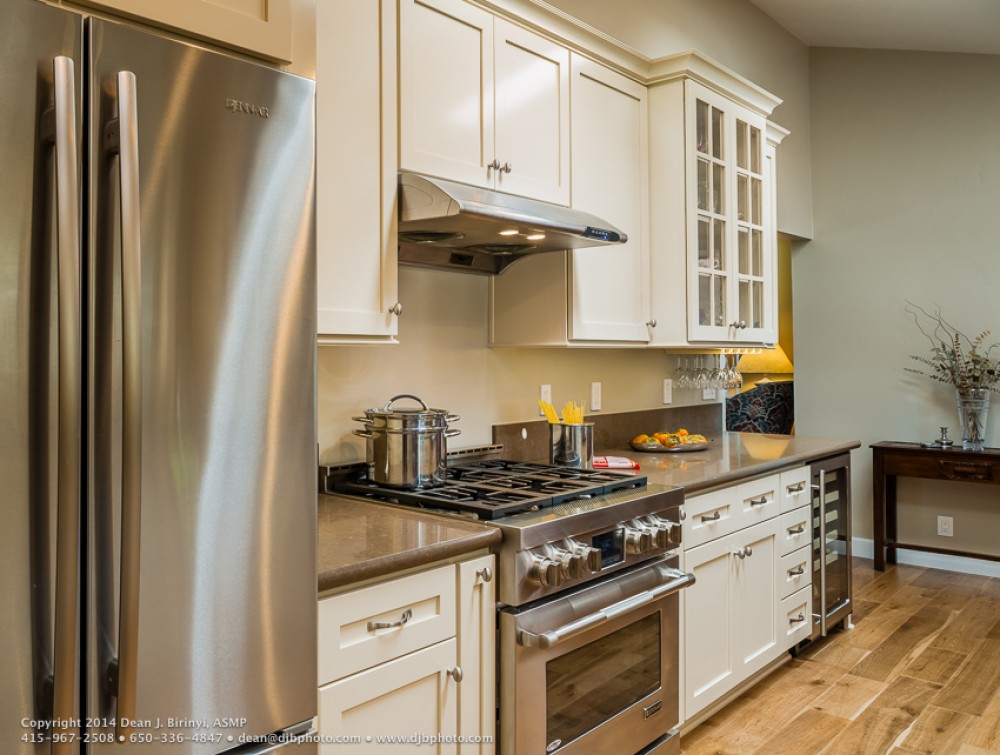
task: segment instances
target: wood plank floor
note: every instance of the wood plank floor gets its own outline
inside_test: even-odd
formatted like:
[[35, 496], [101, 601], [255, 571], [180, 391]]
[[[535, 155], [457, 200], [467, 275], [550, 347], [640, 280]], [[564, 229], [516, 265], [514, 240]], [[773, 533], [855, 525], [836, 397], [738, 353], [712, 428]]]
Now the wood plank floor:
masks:
[[683, 755], [862, 755], [982, 755], [1000, 752], [1000, 579], [901, 565], [888, 567], [884, 573], [874, 571], [872, 560], [854, 559], [855, 629], [837, 632], [817, 643], [681, 738]]

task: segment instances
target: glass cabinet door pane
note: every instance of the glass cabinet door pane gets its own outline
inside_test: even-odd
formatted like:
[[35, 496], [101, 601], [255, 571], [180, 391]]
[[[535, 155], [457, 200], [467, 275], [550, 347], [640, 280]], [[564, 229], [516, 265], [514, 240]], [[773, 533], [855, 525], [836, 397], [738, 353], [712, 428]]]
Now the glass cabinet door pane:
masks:
[[714, 276], [714, 308], [715, 320], [714, 324], [717, 326], [725, 326], [726, 322], [726, 312], [725, 287], [726, 279], [722, 276]]
[[696, 139], [697, 151], [705, 154], [709, 154], [709, 147], [708, 112], [709, 108], [708, 104], [700, 100], [696, 100]]
[[709, 164], [707, 160], [699, 158], [697, 161], [697, 206], [699, 210], [709, 211], [709, 189], [710, 183]]
[[761, 174], [761, 133], [760, 129], [751, 127], [750, 132], [750, 150], [751, 161], [750, 170], [755, 173]]
[[753, 230], [751, 234], [752, 240], [751, 261], [752, 259], [751, 274], [756, 277], [763, 277], [763, 236], [762, 232], [758, 230]]
[[716, 108], [712, 108], [712, 138], [711, 153], [713, 157], [720, 159], [725, 159], [723, 148], [723, 141], [724, 137], [723, 130], [724, 113]]
[[750, 302], [749, 281], [739, 281], [739, 320], [749, 324], [752, 320], [752, 315], [750, 309]]
[[738, 229], [738, 254], [739, 258], [738, 271], [740, 275], [749, 275], [750, 269], [750, 246], [749, 233], [747, 229], [742, 227]]
[[710, 222], [708, 218], [698, 217], [698, 266], [708, 268], [712, 267], [712, 263], [710, 243], [709, 226]]
[[713, 164], [713, 169], [712, 192], [713, 202], [712, 211], [718, 214], [725, 214], [725, 170], [724, 166], [717, 164]]
[[745, 220], [749, 218], [748, 205], [748, 195], [747, 176], [743, 174], [737, 174], [737, 216], [739, 220]]
[[726, 258], [725, 235], [725, 222], [721, 220], [716, 219], [712, 221], [713, 229], [713, 260], [712, 267], [717, 270], [723, 271], [727, 269]]
[[763, 282], [754, 280], [751, 284], [753, 295], [752, 300], [753, 304], [752, 309], [752, 316], [746, 320], [752, 328], [760, 329], [764, 327], [763, 302]]
[[756, 225], [762, 225], [762, 181], [757, 178], [751, 178], [751, 202], [752, 214], [751, 221]]
[[746, 123], [737, 119], [736, 134], [737, 160], [737, 165], [740, 169], [747, 170], [749, 167], [748, 154], [748, 127]]
[[698, 283], [698, 315], [699, 325], [707, 326], [712, 324], [711, 290], [711, 283], [713, 276], [706, 274], [699, 274]]

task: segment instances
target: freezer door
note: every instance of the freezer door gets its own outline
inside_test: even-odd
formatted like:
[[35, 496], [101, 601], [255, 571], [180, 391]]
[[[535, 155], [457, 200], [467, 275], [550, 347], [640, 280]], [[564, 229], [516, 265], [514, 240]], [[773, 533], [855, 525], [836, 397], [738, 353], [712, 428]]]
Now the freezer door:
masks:
[[[54, 713], [71, 728], [77, 715], [77, 565], [80, 433], [79, 218], [77, 196], [79, 169], [74, 153], [79, 142], [81, 18], [28, 0], [4, 0], [0, 5], [0, 437], [0, 597], [0, 752], [33, 755], [51, 751], [43, 729], [32, 724], [50, 721]], [[73, 751], [65, 744], [56, 751]]]
[[90, 580], [88, 712], [120, 741], [92, 747], [97, 752], [216, 752], [313, 718], [316, 708], [316, 614], [315, 275], [313, 211], [314, 82], [91, 18], [89, 270], [91, 335]]

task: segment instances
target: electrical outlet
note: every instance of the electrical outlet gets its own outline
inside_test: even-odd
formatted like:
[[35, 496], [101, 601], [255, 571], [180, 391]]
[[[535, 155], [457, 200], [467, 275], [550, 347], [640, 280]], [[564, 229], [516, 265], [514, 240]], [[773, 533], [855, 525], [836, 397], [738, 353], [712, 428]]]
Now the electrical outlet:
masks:
[[600, 411], [602, 407], [602, 386], [601, 382], [591, 382], [591, 390], [590, 407], [592, 411]]
[[[539, 397], [541, 401], [551, 404], [552, 400], [552, 388], [551, 384], [541, 384]], [[539, 407], [539, 415], [544, 416], [544, 411]]]
[[949, 516], [937, 516], [937, 533], [939, 536], [952, 537], [954, 536], [954, 526], [953, 517]]
[[667, 378], [663, 380], [663, 404], [672, 404], [672, 389], [673, 391], [672, 379]]
[[702, 395], [703, 400], [707, 401], [716, 400], [717, 396], [716, 388], [704, 388]]

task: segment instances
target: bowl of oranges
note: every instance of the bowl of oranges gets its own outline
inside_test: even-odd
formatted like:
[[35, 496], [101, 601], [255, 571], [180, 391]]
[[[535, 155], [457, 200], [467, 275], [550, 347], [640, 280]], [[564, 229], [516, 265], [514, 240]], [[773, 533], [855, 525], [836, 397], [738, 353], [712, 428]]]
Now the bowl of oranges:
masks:
[[691, 434], [684, 427], [672, 432], [655, 432], [651, 434], [641, 434], [631, 439], [629, 443], [630, 447], [640, 452], [669, 453], [699, 451], [707, 448], [710, 442], [705, 436], [698, 434]]

